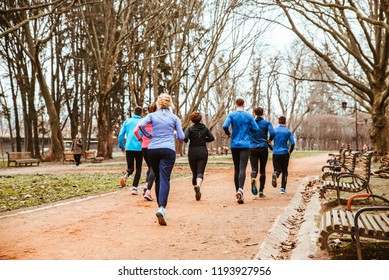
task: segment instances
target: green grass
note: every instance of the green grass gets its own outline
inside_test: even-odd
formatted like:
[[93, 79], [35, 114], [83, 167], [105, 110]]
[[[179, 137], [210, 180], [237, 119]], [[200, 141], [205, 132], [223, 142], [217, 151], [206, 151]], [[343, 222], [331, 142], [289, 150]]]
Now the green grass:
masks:
[[[33, 175], [12, 175], [0, 176], [0, 212], [4, 212], [22, 208], [41, 205], [47, 203], [51, 203], [75, 197], [81, 197], [105, 193], [118, 190], [120, 178], [117, 173], [108, 173], [104, 174], [100, 173], [87, 173], [63, 174], [57, 175], [53, 174]], [[183, 172], [174, 172], [172, 178], [173, 179], [189, 175], [189, 173]], [[140, 183], [144, 183], [145, 179], [142, 177]]]
[[319, 155], [325, 153], [323, 154], [328, 154], [328, 151], [316, 151], [318, 150], [312, 151], [298, 151], [294, 150], [291, 156], [293, 158], [301, 158], [313, 156]]

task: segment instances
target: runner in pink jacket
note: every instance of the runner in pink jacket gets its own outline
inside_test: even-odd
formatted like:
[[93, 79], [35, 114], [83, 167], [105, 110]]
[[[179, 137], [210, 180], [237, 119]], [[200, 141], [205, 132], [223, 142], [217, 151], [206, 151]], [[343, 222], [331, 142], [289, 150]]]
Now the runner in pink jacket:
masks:
[[[135, 136], [142, 142], [142, 154], [148, 168], [146, 174], [146, 186], [145, 184], [143, 195], [146, 200], [151, 201], [152, 201], [151, 191], [153, 183], [155, 180], [155, 176], [150, 164], [148, 157], [148, 147], [151, 139], [143, 135], [142, 138], [139, 133], [140, 129], [138, 125], [134, 131]], [[151, 113], [156, 111], [156, 105], [155, 103], [148, 105], [148, 113]], [[152, 133], [152, 127], [151, 123], [146, 125], [146, 127], [145, 127], [148, 132]]]

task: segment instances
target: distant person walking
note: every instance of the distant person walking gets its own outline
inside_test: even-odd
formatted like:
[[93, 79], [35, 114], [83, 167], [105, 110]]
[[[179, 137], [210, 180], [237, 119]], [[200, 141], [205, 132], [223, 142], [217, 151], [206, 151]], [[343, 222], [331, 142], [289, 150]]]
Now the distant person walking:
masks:
[[75, 163], [76, 163], [76, 166], [79, 166], [81, 162], [81, 158], [83, 145], [80, 132], [79, 134], [78, 132], [72, 142], [71, 151], [73, 151]]
[[[146, 174], [146, 184], [144, 188], [143, 195], [146, 200], [151, 201], [152, 201], [151, 191], [153, 183], [154, 183], [155, 179], [155, 175], [152, 169], [151, 164], [148, 157], [148, 147], [150, 142], [150, 138], [146, 137], [145, 135], [141, 136], [139, 127], [138, 125], [135, 129], [134, 133], [138, 140], [142, 142], [142, 154], [148, 168]], [[148, 112], [149, 114], [155, 112], [157, 107], [155, 103], [153, 103], [148, 105]], [[152, 133], [152, 127], [151, 123], [150, 123], [146, 125], [145, 129], [150, 133]]]
[[[127, 178], [132, 175], [135, 170], [135, 175], [133, 179], [132, 188], [132, 195], [138, 195], [138, 187], [141, 175], [142, 165], [142, 143], [138, 140], [134, 134], [135, 129], [141, 119], [142, 111], [142, 107], [138, 106], [134, 108], [134, 113], [132, 117], [127, 119], [123, 124], [118, 137], [118, 145], [121, 150], [126, 153], [127, 169], [124, 173], [124, 175], [120, 182], [121, 187], [125, 187]], [[135, 168], [133, 167], [135, 162]]]
[[[239, 204], [244, 204], [243, 196], [243, 192], [246, 175], [246, 170], [249, 157], [250, 139], [250, 131], [258, 131], [259, 129], [252, 115], [251, 115], [244, 110], [245, 106], [244, 98], [237, 98], [235, 101], [236, 112], [229, 113], [223, 125], [223, 128], [226, 134], [231, 140], [230, 146], [234, 165], [234, 182], [236, 190], [236, 199]], [[231, 125], [232, 132], [228, 131]]]
[[[143, 119], [139, 125], [139, 127], [145, 136], [151, 139], [148, 149], [148, 154], [151, 166], [156, 178], [155, 183], [155, 188], [158, 206], [158, 210], [156, 213], [157, 218], [160, 225], [167, 225], [166, 212], [165, 208], [167, 206], [170, 189], [170, 181], [172, 170], [174, 166], [176, 158], [175, 143], [175, 139], [184, 140], [185, 136], [183, 131], [181, 122], [177, 116], [171, 111], [171, 106], [172, 100], [170, 95], [166, 94], [159, 94], [157, 102], [158, 109], [156, 112], [149, 114]], [[148, 124], [152, 124], [152, 133], [149, 133], [146, 128]]]
[[201, 198], [201, 191], [200, 191], [202, 182], [203, 182], [205, 170], [208, 159], [208, 151], [206, 145], [207, 142], [211, 142], [215, 140], [213, 135], [205, 125], [201, 123], [202, 117], [199, 112], [193, 112], [190, 117], [190, 119], [193, 124], [194, 125], [186, 129], [185, 134], [185, 138], [184, 140], [187, 144], [189, 141], [188, 157], [189, 163], [192, 173], [192, 184], [194, 188], [195, 192], [195, 197], [198, 202]]
[[269, 146], [268, 141], [272, 141], [275, 135], [274, 129], [271, 123], [263, 118], [264, 109], [260, 107], [254, 108], [255, 121], [258, 126], [259, 130], [251, 133], [250, 142], [250, 161], [252, 170], [251, 173], [251, 183], [252, 193], [256, 196], [258, 192], [256, 184], [256, 180], [258, 173], [258, 161], [259, 163], [259, 197], [265, 197], [264, 190], [266, 179], [266, 167], [268, 160], [268, 150]]
[[288, 167], [289, 163], [290, 155], [294, 150], [295, 144], [294, 138], [292, 133], [286, 126], [286, 117], [282, 116], [278, 118], [279, 126], [275, 130], [274, 144], [273, 151], [273, 162], [274, 172], [272, 176], [272, 185], [275, 189], [277, 186], [277, 179], [281, 173], [282, 175], [280, 194], [286, 194], [286, 189], [288, 173]]

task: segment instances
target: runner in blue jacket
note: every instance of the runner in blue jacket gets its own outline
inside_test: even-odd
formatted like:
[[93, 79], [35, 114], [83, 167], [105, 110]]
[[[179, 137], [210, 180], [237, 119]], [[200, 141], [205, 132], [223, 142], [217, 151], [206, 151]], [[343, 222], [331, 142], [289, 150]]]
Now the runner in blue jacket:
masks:
[[[251, 115], [244, 110], [245, 107], [244, 98], [237, 98], [235, 102], [236, 111], [229, 114], [228, 115], [223, 125], [223, 128], [226, 134], [231, 140], [230, 146], [234, 165], [234, 182], [236, 190], [236, 197], [239, 204], [244, 204], [243, 196], [243, 192], [246, 175], [246, 170], [249, 157], [250, 141], [250, 131], [258, 131], [259, 129], [252, 115]], [[228, 130], [231, 125], [232, 133]]]
[[254, 109], [255, 121], [259, 127], [259, 131], [251, 133], [250, 160], [251, 165], [252, 169], [251, 176], [251, 180], [252, 194], [257, 195], [258, 191], [256, 185], [256, 178], [258, 174], [258, 161], [259, 163], [259, 171], [260, 175], [259, 180], [259, 197], [265, 197], [264, 193], [264, 189], [266, 180], [266, 167], [268, 159], [268, 150], [269, 146], [268, 142], [273, 140], [275, 133], [274, 129], [271, 123], [267, 120], [263, 119], [263, 115], [264, 111], [262, 107], [258, 107]]
[[273, 162], [274, 172], [272, 176], [272, 184], [275, 189], [277, 186], [277, 179], [281, 173], [282, 175], [281, 189], [280, 192], [281, 194], [285, 194], [288, 174], [288, 168], [290, 155], [293, 151], [295, 146], [294, 138], [292, 133], [286, 126], [286, 119], [283, 115], [278, 119], [279, 125], [275, 130], [274, 144], [273, 151]]
[[[127, 169], [123, 177], [120, 182], [121, 186], [125, 187], [127, 178], [132, 175], [135, 170], [135, 174], [133, 181], [132, 188], [132, 195], [138, 195], [138, 190], [137, 190], [141, 176], [142, 162], [142, 143], [138, 140], [134, 134], [134, 130], [141, 119], [142, 107], [138, 106], [134, 108], [134, 115], [123, 123], [123, 125], [118, 136], [118, 145], [121, 150], [126, 153]], [[134, 168], [134, 160], [135, 162], [135, 169]]]

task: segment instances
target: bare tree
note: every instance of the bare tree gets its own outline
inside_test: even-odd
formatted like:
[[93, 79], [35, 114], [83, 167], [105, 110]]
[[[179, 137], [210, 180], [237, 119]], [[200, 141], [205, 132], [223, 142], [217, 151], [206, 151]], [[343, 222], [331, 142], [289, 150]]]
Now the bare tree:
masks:
[[[48, 113], [53, 154], [55, 160], [61, 159], [64, 147], [62, 131], [70, 120], [72, 137], [81, 126], [84, 140], [91, 137], [93, 118], [97, 118], [98, 154], [107, 158], [111, 157], [115, 130], [124, 118], [124, 112], [136, 105], [153, 102], [161, 92], [168, 92], [173, 95], [175, 111], [182, 119], [184, 128], [189, 125], [189, 114], [197, 109], [206, 112], [210, 127], [217, 126], [231, 107], [231, 100], [237, 95], [245, 94], [238, 85], [251, 59], [249, 51], [261, 33], [260, 27], [248, 22], [241, 14], [245, 1], [218, 0], [214, 1], [192, 0], [145, 1], [129, 0], [84, 1], [47, 1], [36, 4], [24, 2], [19, 6], [0, 5], [0, 38], [13, 37], [9, 41], [24, 54], [24, 58], [12, 64], [15, 74], [10, 79], [22, 78], [14, 89], [20, 92], [26, 113], [24, 120], [32, 119], [35, 123], [29, 131], [38, 140], [38, 125], [41, 130]], [[39, 124], [38, 115], [30, 105], [42, 96], [45, 104], [39, 111]], [[244, 65], [238, 65], [239, 59], [245, 54]], [[34, 89], [39, 89], [39, 96], [34, 95]], [[12, 101], [17, 102], [16, 95]]]
[[[56, 1], [37, 5], [30, 5], [27, 3], [22, 3], [23, 5], [16, 7], [11, 5], [0, 11], [1, 17], [1, 24], [3, 32], [0, 35], [2, 37], [11, 33], [18, 46], [28, 58], [31, 65], [32, 71], [31, 80], [28, 89], [24, 92], [28, 92], [28, 100], [30, 111], [30, 119], [34, 124], [34, 133], [35, 141], [38, 141], [37, 114], [33, 104], [35, 100], [35, 78], [39, 85], [40, 89], [40, 95], [44, 98], [47, 112], [50, 118], [51, 139], [53, 158], [59, 161], [63, 156], [63, 140], [59, 118], [59, 111], [55, 103], [55, 94], [47, 83], [44, 64], [41, 60], [44, 55], [46, 45], [53, 37], [55, 29], [60, 22], [60, 16], [73, 7], [74, 1]], [[22, 63], [21, 67], [27, 68], [27, 63]], [[39, 151], [38, 143], [35, 150]], [[29, 77], [24, 75], [21, 77]], [[25, 73], [29, 72], [26, 69]], [[26, 86], [28, 84], [22, 83]]]
[[372, 115], [372, 127], [371, 136], [374, 147], [380, 155], [386, 154], [388, 150], [388, 117], [385, 112], [389, 102], [389, 66], [389, 18], [388, 11], [389, 5], [388, 1], [375, 1], [371, 0], [361, 1], [314, 1], [310, 0], [304, 1], [262, 1], [268, 4], [272, 2], [281, 8], [289, 23], [288, 28], [293, 31], [306, 46], [325, 62], [330, 70], [336, 74], [336, 79], [322, 81], [336, 84], [342, 88], [345, 94], [351, 97]]

